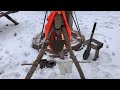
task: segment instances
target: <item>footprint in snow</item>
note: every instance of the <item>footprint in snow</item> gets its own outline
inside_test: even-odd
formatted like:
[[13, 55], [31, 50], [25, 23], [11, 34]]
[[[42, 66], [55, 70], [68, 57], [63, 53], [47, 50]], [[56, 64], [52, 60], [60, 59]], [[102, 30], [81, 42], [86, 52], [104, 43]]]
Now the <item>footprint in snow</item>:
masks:
[[49, 75], [49, 79], [53, 79], [57, 78], [58, 74], [57, 76], [57, 73], [53, 72]]
[[0, 56], [0, 60], [4, 59], [3, 58], [3, 56]]
[[114, 23], [115, 22], [110, 22], [108, 23], [113, 25]]
[[95, 19], [96, 21], [100, 19]]
[[109, 48], [109, 45], [107, 43], [106, 48]]
[[111, 62], [112, 60], [111, 55], [105, 52], [101, 52], [99, 58], [99, 63], [102, 64], [107, 64]]
[[20, 62], [16, 62], [18, 63], [14, 64], [15, 67], [19, 66], [20, 64], [21, 66]]
[[6, 24], [6, 26], [10, 26], [12, 25]]
[[0, 49], [1, 52], [3, 49]]
[[0, 74], [3, 74], [4, 73], [4, 69], [1, 69], [0, 72]]
[[105, 43], [108, 43], [106, 42], [108, 41], [104, 40]]
[[5, 54], [10, 54], [10, 52], [11, 51], [7, 50], [6, 49]]
[[17, 33], [14, 33], [14, 36], [17, 36]]
[[29, 70], [29, 68], [25, 68], [25, 70], [23, 71], [28, 72]]
[[23, 38], [21, 37], [16, 40], [21, 40]]
[[109, 28], [109, 26], [105, 26], [105, 28]]
[[22, 46], [19, 46], [19, 48], [22, 48]]
[[112, 79], [113, 77], [111, 73], [103, 71], [101, 71], [101, 73], [103, 77], [104, 78], [108, 79]]
[[113, 27], [108, 27], [111, 29], [113, 29]]
[[6, 26], [13, 26], [13, 24], [6, 24]]
[[31, 54], [27, 52], [24, 52], [24, 56], [27, 57]]
[[27, 64], [28, 62], [29, 61], [25, 60], [21, 63], [23, 64]]
[[21, 75], [18, 71], [15, 75], [16, 78], [19, 78]]
[[115, 56], [115, 54], [116, 53], [112, 52], [112, 55]]

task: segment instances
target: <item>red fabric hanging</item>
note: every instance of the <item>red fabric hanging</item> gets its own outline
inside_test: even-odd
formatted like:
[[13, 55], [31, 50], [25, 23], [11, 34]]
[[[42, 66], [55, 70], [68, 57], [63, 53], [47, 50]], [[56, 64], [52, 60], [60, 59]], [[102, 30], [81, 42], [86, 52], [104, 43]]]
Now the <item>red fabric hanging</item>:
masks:
[[[45, 26], [45, 38], [47, 38], [49, 33], [51, 29], [51, 27], [54, 21], [55, 16], [57, 13], [62, 15], [62, 18], [64, 22], [67, 32], [69, 40], [71, 41], [71, 30], [68, 24], [66, 17], [65, 11], [52, 11], [48, 17], [47, 18], [48, 21], [46, 25]], [[56, 33], [54, 32], [51, 38], [51, 40], [54, 40], [54, 38], [56, 35]], [[49, 46], [51, 46], [50, 43]], [[61, 35], [62, 37], [62, 34]]]

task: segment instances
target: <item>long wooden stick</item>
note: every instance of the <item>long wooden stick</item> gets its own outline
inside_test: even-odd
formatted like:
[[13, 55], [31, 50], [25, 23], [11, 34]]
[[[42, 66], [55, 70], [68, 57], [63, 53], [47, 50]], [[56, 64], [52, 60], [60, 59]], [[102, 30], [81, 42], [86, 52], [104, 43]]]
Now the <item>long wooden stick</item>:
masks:
[[19, 23], [12, 19], [9, 15], [5, 15], [5, 17], [11, 21], [16, 25], [20, 24]]
[[[54, 30], [53, 26], [49, 34], [47, 39], [45, 41], [42, 48], [41, 49], [35, 61], [36, 62], [38, 62], [39, 63], [43, 56], [46, 50], [51, 36]], [[38, 65], [39, 64], [33, 64], [26, 76], [25, 79], [30, 79], [34, 73]]]
[[68, 51], [70, 53], [70, 57], [71, 57], [78, 71], [81, 78], [81, 79], [85, 79], [85, 77], [81, 67], [77, 59], [72, 50], [72, 48], [70, 44], [70, 42], [68, 38], [67, 32], [64, 26], [62, 29], [62, 30], [64, 37], [65, 38]]
[[8, 11], [6, 12], [1, 12], [0, 17], [2, 17], [9, 14], [14, 13], [19, 11]]
[[19, 11], [8, 11], [6, 12], [2, 12], [0, 13], [0, 17], [3, 17], [4, 16], [11, 21], [16, 25], [20, 24], [19, 23], [12, 19], [8, 14], [14, 13]]

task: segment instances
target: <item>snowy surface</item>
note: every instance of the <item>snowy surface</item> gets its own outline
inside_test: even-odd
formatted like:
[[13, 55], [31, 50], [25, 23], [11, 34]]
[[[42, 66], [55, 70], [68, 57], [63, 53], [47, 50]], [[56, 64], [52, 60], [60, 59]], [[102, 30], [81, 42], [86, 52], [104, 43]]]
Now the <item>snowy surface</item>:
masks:
[[[24, 79], [31, 66], [21, 66], [21, 64], [26, 63], [32, 63], [36, 58], [38, 54], [36, 50], [31, 47], [32, 42], [32, 38], [38, 33], [41, 31], [45, 12], [43, 11], [20, 11], [16, 13], [9, 15], [14, 18], [14, 19], [20, 23], [16, 26], [11, 22], [4, 17], [0, 18], [0, 79]], [[97, 22], [97, 25], [94, 37], [95, 38], [100, 41], [104, 43], [103, 47], [100, 51], [100, 56], [97, 61], [92, 61], [95, 52], [96, 51], [92, 50], [90, 55], [89, 60], [92, 63], [81, 63], [81, 66], [87, 79], [120, 79], [120, 58], [119, 60], [120, 50], [120, 11], [78, 11], [76, 12], [82, 34], [85, 35], [85, 39], [89, 39], [94, 22]], [[33, 79], [79, 79], [78, 70], [77, 72], [76, 68], [74, 64], [73, 65], [72, 73], [70, 74], [61, 75], [60, 71], [59, 70], [58, 65], [51, 69], [49, 68], [40, 69], [38, 67], [32, 78]], [[86, 48], [82, 49], [84, 50], [78, 51], [74, 51], [75, 54], [78, 60], [80, 61], [84, 60], [82, 58], [83, 53]], [[43, 58], [49, 58], [46, 54]], [[72, 28], [76, 29], [75, 24]]]

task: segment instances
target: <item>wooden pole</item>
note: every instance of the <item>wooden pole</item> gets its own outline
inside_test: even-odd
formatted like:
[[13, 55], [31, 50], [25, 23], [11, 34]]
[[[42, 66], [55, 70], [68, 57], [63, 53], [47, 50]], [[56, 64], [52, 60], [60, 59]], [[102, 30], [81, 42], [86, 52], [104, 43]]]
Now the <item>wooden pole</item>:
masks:
[[68, 23], [72, 31], [73, 31], [73, 26], [72, 28], [73, 24], [73, 20], [71, 14], [72, 13], [74, 12], [72, 11], [65, 11], [66, 16], [67, 20]]
[[47, 39], [45, 41], [36, 59], [34, 63], [27, 74], [25, 78], [26, 79], [30, 79], [34, 73], [42, 58], [46, 50], [50, 39], [52, 34], [53, 34], [54, 30], [54, 28], [52, 27]]
[[73, 52], [72, 48], [70, 44], [70, 42], [68, 38], [67, 32], [64, 26], [62, 30], [66, 43], [68, 52], [70, 53], [70, 57], [73, 61], [78, 71], [81, 78], [81, 79], [85, 79], [85, 77], [81, 67], [78, 60], [77, 59]]
[[3, 17], [4, 16], [11, 21], [16, 25], [20, 24], [19, 23], [12, 19], [8, 14], [14, 13], [19, 11], [8, 11], [6, 12], [2, 12], [0, 13], [0, 17]]

